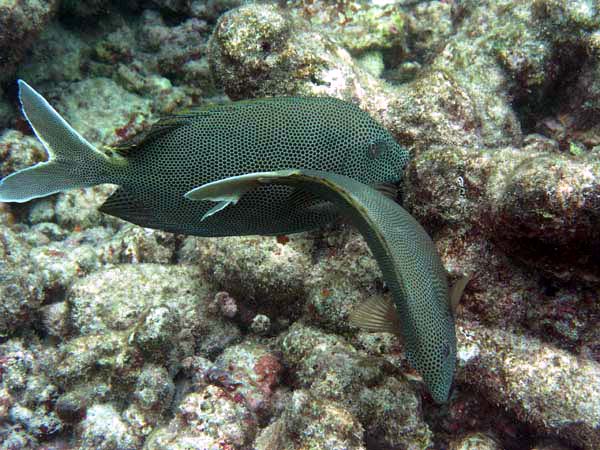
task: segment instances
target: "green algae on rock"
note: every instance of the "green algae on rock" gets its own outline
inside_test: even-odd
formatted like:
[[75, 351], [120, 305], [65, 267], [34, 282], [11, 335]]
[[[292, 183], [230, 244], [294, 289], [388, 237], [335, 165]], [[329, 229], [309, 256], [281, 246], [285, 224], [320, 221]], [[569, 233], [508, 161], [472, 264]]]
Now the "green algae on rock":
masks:
[[[180, 362], [185, 369], [174, 378], [176, 402], [189, 391], [188, 379], [200, 387], [213, 360], [234, 343], [249, 347], [248, 340], [280, 351], [275, 342], [296, 319], [341, 335], [396, 367], [391, 376], [386, 369], [380, 385], [368, 386], [354, 410], [342, 400], [313, 397], [310, 378], [297, 383], [298, 366], [283, 359], [284, 375], [272, 398], [271, 426], [248, 424], [248, 447], [264, 449], [326, 448], [422, 448], [453, 445], [494, 445], [492, 440], [471, 433], [493, 429], [503, 448], [555, 449], [596, 448], [596, 443], [572, 441], [588, 435], [584, 422], [590, 418], [577, 394], [591, 361], [599, 362], [597, 266], [591, 265], [595, 235], [590, 223], [596, 218], [597, 183], [586, 174], [598, 156], [598, 60], [599, 39], [597, 5], [589, 0], [482, 1], [416, 2], [396, 0], [405, 24], [393, 53], [383, 50], [384, 77], [398, 82], [392, 87], [366, 71], [323, 30], [300, 20], [289, 21], [289, 8], [273, 9], [285, 18], [287, 32], [271, 46], [261, 20], [235, 44], [236, 28], [265, 5], [248, 5], [227, 15], [230, 59], [211, 47], [216, 79], [234, 99], [289, 94], [327, 94], [353, 101], [383, 123], [415, 155], [403, 192], [406, 206], [429, 230], [452, 277], [479, 268], [457, 315], [470, 323], [461, 330], [474, 340], [461, 348], [461, 356], [480, 353], [459, 370], [457, 391], [447, 408], [464, 412], [449, 420], [445, 410], [433, 414], [426, 396], [422, 402], [398, 372], [406, 369], [401, 346], [390, 334], [356, 334], [347, 324], [347, 313], [365, 296], [386, 295], [381, 276], [362, 239], [349, 231], [284, 238], [229, 239], [219, 242], [170, 236], [99, 218], [86, 203], [101, 204], [109, 190], [78, 191], [22, 206], [0, 206], [0, 257], [7, 286], [22, 286], [4, 298], [19, 315], [0, 318], [9, 327], [0, 345], [0, 446], [16, 448], [79, 446], [84, 435], [91, 448], [150, 444], [149, 434], [159, 429], [173, 438], [178, 431], [164, 427], [179, 410], [172, 403], [161, 417], [143, 407], [159, 396], [170, 362], [139, 360], [141, 352], [119, 365], [104, 367], [86, 388], [48, 378], [57, 368], [77, 363], [78, 358], [58, 359], [56, 347], [80, 339], [69, 317], [70, 288], [92, 273], [114, 273], [111, 265], [147, 262], [191, 264], [189, 278], [235, 296], [239, 312], [229, 321], [211, 312], [212, 291], [199, 304], [202, 323], [193, 330], [194, 354]], [[34, 1], [7, 1], [0, 8], [17, 19], [2, 29], [3, 54], [9, 57], [6, 75], [36, 73], [40, 89], [93, 144], [111, 144], [143, 128], [158, 114], [205, 100], [210, 88], [206, 41], [219, 12], [241, 3], [237, 0], [122, 2], [79, 2], [90, 11], [103, 3], [110, 13], [91, 16], [98, 28], [82, 27], [63, 15], [53, 22], [23, 23]], [[17, 115], [14, 87], [7, 78], [0, 88], [0, 126], [12, 126], [0, 146], [3, 176], [45, 158]], [[164, 439], [163, 448], [224, 447], [215, 436], [196, 437], [184, 421], [171, 422], [183, 427], [176, 440]], [[316, 345], [325, 347], [315, 376], [335, 380], [341, 359], [352, 366], [357, 360], [337, 355], [336, 347], [320, 340]], [[267, 336], [245, 335], [256, 312], [272, 319]], [[76, 426], [94, 404], [91, 416], [113, 422], [118, 436], [105, 427]], [[421, 434], [399, 434], [411, 421], [394, 420], [405, 413], [423, 426]], [[514, 164], [540, 154], [547, 163], [521, 168], [512, 180]], [[492, 333], [508, 330], [519, 346], [506, 345], [506, 334], [486, 342], [485, 329]], [[530, 238], [550, 252], [556, 239], [560, 251], [551, 255], [530, 251]], [[111, 361], [92, 345], [78, 347], [77, 351], [91, 350], [105, 364]], [[567, 410], [574, 432], [551, 411]], [[482, 415], [507, 417], [508, 424], [477, 420]], [[522, 361], [534, 362], [535, 378], [515, 376], [531, 368]], [[128, 280], [124, 274], [114, 286], [115, 298]], [[101, 102], [91, 102], [84, 93], [90, 85]], [[337, 2], [344, 15], [357, 2]], [[549, 380], [560, 379], [558, 391], [543, 385]], [[507, 373], [512, 382], [504, 387], [497, 374]], [[208, 20], [202, 32], [190, 18]], [[148, 390], [138, 398], [137, 381]], [[162, 298], [162, 293], [144, 291], [147, 297]], [[568, 248], [578, 240], [593, 245]], [[109, 276], [101, 285], [113, 292]], [[270, 12], [265, 21], [282, 22]], [[234, 397], [226, 388], [213, 392]], [[223, 400], [214, 395], [204, 406]], [[469, 396], [469, 408], [462, 403], [465, 391]], [[127, 309], [141, 321], [141, 311]], [[292, 388], [300, 398], [292, 405]], [[500, 406], [485, 406], [488, 397]], [[570, 155], [571, 144], [582, 154]], [[184, 278], [167, 276], [172, 284]], [[301, 2], [309, 9], [318, 2]], [[72, 84], [81, 78], [91, 84]], [[540, 361], [550, 372], [537, 369]]]
[[600, 363], [588, 360], [580, 360], [577, 356], [533, 338], [527, 338], [509, 331], [478, 326], [472, 323], [459, 324], [458, 360], [463, 369], [458, 371], [458, 378], [484, 392], [489, 399], [510, 409], [520, 419], [530, 424], [541, 433], [552, 432], [573, 444], [588, 449], [596, 449], [600, 442], [600, 394], [597, 388], [600, 382]]
[[[389, 373], [390, 368], [384, 359], [368, 356], [358, 351], [338, 336], [324, 333], [319, 330], [296, 323], [278, 339], [285, 362], [294, 368], [296, 383], [308, 393], [311, 402], [319, 399], [351, 413], [358, 418], [368, 434], [369, 440], [390, 448], [407, 446], [417, 448], [427, 448], [432, 442], [432, 435], [430, 429], [422, 420], [420, 412], [421, 401], [407, 381], [393, 376], [393, 370]], [[284, 417], [291, 413], [284, 411]]]

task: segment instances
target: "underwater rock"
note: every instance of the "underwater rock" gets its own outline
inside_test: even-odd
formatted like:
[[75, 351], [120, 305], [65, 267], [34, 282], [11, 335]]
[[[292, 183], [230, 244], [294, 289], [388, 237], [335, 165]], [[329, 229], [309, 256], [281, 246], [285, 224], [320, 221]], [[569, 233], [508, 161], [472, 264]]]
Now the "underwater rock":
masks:
[[252, 320], [251, 325], [250, 323], [250, 328], [252, 332], [258, 335], [267, 335], [271, 327], [271, 322], [269, 317], [265, 315], [261, 314], [257, 314]]
[[224, 388], [210, 385], [200, 391], [189, 394], [183, 398], [177, 409], [176, 415], [167, 426], [157, 429], [145, 443], [145, 448], [151, 450], [192, 449], [246, 448], [252, 441], [256, 432], [257, 425], [248, 409]]
[[70, 124], [76, 130], [91, 143], [98, 146], [114, 144], [140, 131], [146, 126], [146, 122], [152, 118], [151, 101], [125, 90], [114, 81], [107, 78], [90, 78], [64, 86], [56, 87], [44, 92], [48, 97], [55, 108]]
[[70, 324], [69, 323], [69, 311], [67, 302], [63, 301], [44, 306], [40, 309], [41, 321], [45, 331], [49, 336], [64, 337], [69, 331]]
[[179, 14], [199, 18], [213, 22], [224, 12], [229, 9], [239, 6], [245, 2], [245, 0], [152, 0], [153, 3], [162, 9]]
[[12, 338], [0, 345], [0, 391], [3, 395], [0, 401], [0, 409], [3, 413], [0, 426], [1, 444], [5, 446], [10, 443], [17, 448], [26, 448], [39, 440], [46, 440], [60, 432], [63, 428], [63, 424], [51, 407], [58, 394], [57, 386], [49, 379], [48, 375], [53, 365], [57, 363], [55, 351], [46, 351], [36, 337], [28, 336], [23, 338]]
[[58, 0], [41, 1], [35, 0], [18, 1], [10, 0], [0, 3], [0, 59], [2, 63], [2, 70], [0, 74], [0, 82], [6, 82], [14, 76], [17, 66], [23, 58], [25, 53], [32, 45], [40, 33], [52, 18], [57, 8]]
[[214, 24], [221, 15], [226, 11], [247, 3], [247, 0], [192, 0], [190, 6], [190, 13], [192, 16], [202, 18]]
[[229, 11], [220, 18], [209, 40], [209, 63], [215, 79], [222, 85], [227, 95], [234, 99], [281, 95], [327, 95], [357, 102], [376, 117], [385, 114], [391, 92], [377, 79], [360, 67], [346, 50], [336, 45], [326, 36], [308, 27], [306, 22], [300, 18], [294, 19], [283, 10], [271, 5], [254, 5], [250, 4]]
[[226, 290], [236, 301], [238, 311], [242, 315], [241, 320], [249, 323], [256, 313], [266, 314], [273, 320], [282, 315], [287, 319], [299, 316], [305, 294], [305, 281], [308, 277], [307, 273], [312, 266], [309, 253], [305, 250], [307, 243], [301, 236], [295, 237], [285, 244], [279, 243], [276, 238], [256, 236], [246, 237], [228, 237], [217, 239], [202, 239], [190, 238], [186, 239], [184, 261], [194, 261], [207, 281], [212, 284], [215, 290]]
[[58, 397], [55, 404], [55, 409], [56, 413], [65, 424], [72, 424], [77, 423], [86, 417], [86, 412], [87, 408], [95, 397], [94, 393], [92, 392], [96, 386], [88, 386], [78, 389], [72, 389]]
[[597, 244], [600, 231], [596, 225], [600, 217], [600, 164], [596, 158], [590, 157], [575, 158], [557, 153], [536, 151], [537, 145], [534, 140], [531, 147], [475, 151], [456, 147], [436, 148], [418, 155], [409, 162], [405, 204], [418, 219], [434, 228], [446, 226], [468, 228], [474, 226], [507, 253], [528, 265], [560, 279], [577, 278], [597, 282], [600, 278], [600, 262]]
[[[598, 124], [600, 117], [600, 65], [596, 59], [587, 55], [581, 56], [587, 59], [575, 74], [564, 75], [566, 79], [570, 82], [563, 91], [557, 92], [552, 97], [552, 105], [541, 104], [535, 111], [535, 116], [531, 118], [531, 125], [534, 130], [555, 140], [557, 149], [578, 158], [589, 156], [598, 159], [597, 149], [600, 144], [600, 128]], [[594, 44], [597, 48], [590, 50], [595, 55], [600, 49], [600, 32], [596, 38], [598, 42]]]
[[0, 226], [0, 299], [0, 336], [7, 336], [31, 322], [34, 318], [37, 310], [41, 305], [44, 299], [44, 288], [43, 277], [27, 259], [27, 255], [30, 250], [30, 246], [21, 240], [15, 232]]
[[396, 3], [358, 2], [348, 5], [323, 1], [308, 2], [291, 0], [286, 2], [286, 8], [290, 10], [290, 14], [298, 14], [321, 32], [327, 35], [338, 44], [353, 53], [360, 53], [371, 50], [379, 50], [384, 49], [399, 52], [405, 44], [404, 28], [406, 16]]
[[158, 413], [162, 412], [168, 409], [174, 396], [175, 387], [172, 380], [167, 371], [164, 367], [149, 364], [144, 367], [139, 376], [133, 396], [137, 404], [144, 410], [151, 410]]
[[76, 427], [76, 434], [79, 439], [79, 449], [84, 450], [112, 450], [116, 449], [123, 450], [135, 450], [141, 447], [141, 439], [133, 434], [130, 428], [123, 420], [121, 416], [113, 406], [109, 404], [98, 404], [89, 408], [86, 414], [86, 418]]
[[[223, 86], [226, 93], [234, 99], [278, 95], [328, 95], [355, 102], [381, 122], [404, 144], [421, 150], [436, 144], [477, 146], [483, 144], [480, 134], [483, 118], [469, 94], [456, 80], [454, 75], [445, 69], [429, 71], [412, 83], [395, 88], [384, 83], [361, 68], [348, 52], [314, 30], [307, 30], [305, 24], [294, 21], [277, 8], [248, 5], [228, 12], [221, 17], [209, 41], [209, 59], [214, 76]], [[516, 142], [520, 136], [520, 128], [511, 110], [511, 124], [501, 123], [503, 141]]]
[[31, 247], [28, 257], [41, 279], [41, 283], [38, 287], [43, 290], [45, 302], [49, 303], [63, 300], [65, 292], [69, 289], [75, 280], [100, 267], [101, 262], [98, 257], [96, 243], [104, 239], [110, 238], [110, 233], [99, 227], [72, 234], [69, 238], [65, 238], [66, 232], [51, 225], [45, 226], [40, 224], [32, 228], [32, 232], [24, 235]]
[[[45, 235], [51, 240], [61, 240], [66, 236], [66, 231], [54, 223], [56, 221], [55, 210], [55, 206], [54, 197], [39, 199], [32, 203], [28, 215], [29, 223], [31, 224]], [[39, 225], [38, 228], [34, 226]]]
[[472, 272], [473, 276], [457, 310], [457, 315], [463, 319], [498, 328], [507, 328], [519, 326], [549, 343], [586, 355], [592, 359], [600, 360], [595, 356], [597, 341], [593, 338], [597, 323], [596, 318], [600, 307], [596, 288], [582, 284], [564, 284], [560, 280], [550, 279], [542, 273], [535, 273], [498, 250], [496, 246], [474, 232], [475, 228], [462, 229], [450, 228], [438, 233], [437, 244], [446, 267], [454, 279], [467, 272]]
[[62, 431], [62, 423], [55, 414], [54, 412], [48, 412], [44, 406], [40, 407], [33, 410], [24, 406], [16, 405], [10, 409], [8, 417], [12, 422], [21, 426], [29, 433], [38, 438], [46, 438]]
[[307, 292], [304, 317], [307, 322], [333, 332], [346, 332], [352, 328], [347, 320], [350, 313], [364, 298], [381, 295], [383, 288], [383, 278], [380, 270], [365, 242], [356, 230], [350, 228], [332, 232], [327, 232], [321, 239], [313, 244], [313, 253], [320, 252], [306, 280]]
[[[81, 382], [88, 384], [99, 384], [124, 364], [128, 365], [128, 373], [120, 373], [120, 378], [130, 377], [135, 378], [140, 369], [139, 364], [132, 365], [133, 356], [137, 356], [135, 350], [128, 347], [126, 336], [122, 333], [105, 333], [103, 334], [93, 334], [72, 338], [60, 345], [58, 350], [60, 357], [60, 365], [53, 370], [52, 376], [61, 387], [73, 386]], [[123, 378], [118, 381], [123, 382]]]
[[223, 85], [227, 94], [233, 99], [263, 96], [266, 91], [281, 88], [286, 89], [289, 93], [293, 92], [295, 87], [315, 73], [320, 61], [315, 52], [306, 53], [303, 48], [320, 44], [292, 32], [292, 26], [288, 19], [282, 15], [279, 9], [272, 5], [247, 5], [228, 12], [221, 16], [209, 41], [209, 62], [212, 71]]
[[286, 364], [292, 367], [296, 384], [300, 387], [309, 391], [311, 395], [321, 400], [325, 399], [341, 407], [361, 424], [367, 434], [366, 441], [388, 448], [426, 448], [432, 444], [432, 434], [421, 415], [421, 401], [407, 381], [401, 380], [391, 375], [394, 371], [384, 359], [361, 354], [337, 336], [325, 334], [319, 330], [294, 323], [288, 331], [279, 337], [280, 346]]
[[75, 334], [88, 335], [123, 332], [130, 333], [130, 343], [144, 353], [149, 360], [166, 364], [171, 372], [179, 368], [182, 359], [192, 354], [194, 350], [211, 355], [240, 338], [240, 331], [235, 325], [210, 312], [210, 296], [196, 275], [196, 269], [192, 267], [148, 264], [118, 266], [94, 273], [76, 282], [72, 288], [68, 299], [71, 311], [70, 316]]
[[483, 433], [471, 433], [451, 443], [450, 448], [452, 450], [501, 450], [502, 448], [498, 442], [495, 439], [488, 435]]
[[489, 227], [494, 240], [506, 251], [531, 265], [562, 279], [581, 278], [596, 282], [600, 281], [600, 230], [597, 225], [600, 221], [600, 160], [589, 158], [578, 160], [545, 154], [512, 159], [518, 164], [505, 176], [501, 186], [497, 186], [497, 178], [492, 176], [490, 180], [491, 207]]
[[358, 394], [356, 404], [350, 409], [363, 425], [365, 429], [365, 441], [368, 447], [383, 448], [429, 448], [433, 442], [433, 434], [428, 425], [422, 418], [420, 399], [408, 387], [406, 381], [390, 376], [377, 386], [363, 388]]
[[[452, 2], [420, 2], [408, 11], [406, 19], [406, 28], [408, 51], [408, 56], [413, 60], [423, 63], [430, 61], [442, 50], [448, 39], [452, 36], [455, 31], [455, 21], [452, 13], [453, 7]], [[388, 77], [392, 74], [387, 73]]]
[[72, 20], [73, 17], [89, 19], [93, 16], [106, 14], [111, 11], [111, 4], [110, 0], [87, 0], [84, 2], [73, 0], [61, 0], [60, 7], [60, 14], [64, 17]]
[[259, 450], [279, 449], [286, 450], [316, 448], [359, 450], [366, 450], [362, 440], [364, 431], [361, 425], [345, 408], [336, 402], [321, 399], [313, 396], [309, 391], [297, 389], [286, 404], [282, 417], [262, 430], [255, 442], [255, 447]]
[[219, 311], [224, 317], [231, 319], [235, 317], [238, 312], [238, 308], [235, 299], [226, 292], [222, 291], [215, 294], [214, 305], [214, 309]]
[[55, 221], [62, 227], [68, 229], [83, 230], [104, 225], [111, 225], [117, 228], [122, 222], [118, 219], [99, 212], [98, 209], [110, 195], [114, 192], [115, 188], [109, 185], [102, 185], [84, 189], [76, 189], [57, 195], [54, 209]]
[[600, 364], [577, 356], [531, 337], [505, 330], [485, 328], [474, 323], [458, 323], [458, 381], [473, 386], [491, 401], [513, 412], [518, 419], [529, 424], [541, 434], [554, 434], [577, 446], [587, 449], [596, 449], [600, 444], [600, 394], [596, 387], [600, 384]]
[[15, 130], [7, 129], [0, 136], [0, 175], [4, 177], [15, 171], [20, 170], [47, 159], [46, 153], [41, 143], [35, 137], [26, 135], [19, 131]]
[[[275, 390], [279, 384], [283, 370], [283, 366], [278, 357], [265, 346], [251, 341], [229, 347], [215, 360], [215, 365], [210, 369], [205, 377], [211, 380], [215, 378], [209, 374], [214, 371], [218, 374], [216, 380], [212, 382], [228, 390], [236, 401], [244, 405], [255, 416], [256, 420], [262, 423], [267, 423], [272, 413], [272, 400]], [[227, 379], [222, 381], [220, 376]]]
[[[19, 67], [17, 73], [18, 77], [25, 80], [30, 84], [34, 86], [49, 82], [53, 83], [61, 81], [78, 81], [84, 78], [84, 69], [90, 56], [91, 51], [90, 47], [81, 36], [56, 22], [51, 22], [38, 38], [23, 62]], [[72, 2], [78, 4], [89, 4], [89, 2]]]
[[[71, 288], [68, 299], [72, 324], [77, 335], [87, 335], [107, 332], [128, 330], [136, 326], [141, 326], [144, 321], [152, 322], [147, 316], [161, 308], [166, 308], [175, 322], [173, 326], [168, 328], [179, 332], [193, 328], [198, 320], [197, 313], [198, 303], [202, 302], [207, 295], [206, 291], [195, 278], [193, 268], [147, 264], [118, 266], [94, 273], [76, 282]], [[173, 337], [170, 332], [159, 340], [168, 343]]]
[[172, 234], [158, 230], [143, 228], [133, 224], [125, 223], [109, 241], [102, 243], [98, 253], [104, 263], [120, 264], [121, 263], [153, 263], [168, 264], [173, 261], [176, 243], [176, 238]]
[[158, 72], [172, 81], [178, 81], [208, 89], [211, 87], [210, 74], [206, 57], [206, 51], [209, 28], [205, 21], [195, 18], [188, 19], [176, 26], [166, 26], [158, 14], [147, 10], [144, 14], [144, 27], [141, 34], [142, 44], [146, 50], [153, 52], [153, 59]]
[[13, 104], [5, 99], [4, 97], [2, 88], [0, 88], [0, 129], [7, 127], [17, 114], [16, 109]]
[[543, 440], [534, 446], [531, 450], [570, 450], [569, 448], [555, 441], [549, 440]]

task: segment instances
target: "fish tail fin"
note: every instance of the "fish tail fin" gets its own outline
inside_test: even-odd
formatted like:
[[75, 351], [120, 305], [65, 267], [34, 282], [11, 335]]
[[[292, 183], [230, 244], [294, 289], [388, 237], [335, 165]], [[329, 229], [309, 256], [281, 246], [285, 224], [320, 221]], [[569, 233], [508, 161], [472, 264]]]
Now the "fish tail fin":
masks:
[[75, 188], [87, 187], [103, 183], [110, 182], [103, 174], [112, 163], [108, 156], [99, 151], [68, 124], [41, 95], [23, 81], [19, 80], [19, 97], [23, 113], [36, 135], [48, 153], [48, 161], [17, 171], [0, 181], [0, 202], [26, 202], [35, 198], [44, 197], [57, 192]]

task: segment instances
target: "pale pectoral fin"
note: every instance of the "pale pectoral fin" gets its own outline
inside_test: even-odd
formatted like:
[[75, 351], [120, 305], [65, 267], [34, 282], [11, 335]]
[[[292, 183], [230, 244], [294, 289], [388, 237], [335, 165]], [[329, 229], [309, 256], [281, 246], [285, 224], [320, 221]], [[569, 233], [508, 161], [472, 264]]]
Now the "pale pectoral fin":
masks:
[[194, 201], [223, 201], [236, 202], [247, 192], [264, 184], [268, 184], [276, 180], [283, 179], [299, 171], [285, 170], [274, 172], [260, 172], [231, 177], [204, 184], [187, 192], [184, 196], [188, 199]]
[[224, 209], [231, 204], [234, 204], [238, 202], [236, 201], [231, 200], [227, 201], [222, 201], [217, 203], [209, 210], [202, 216], [201, 221], [202, 221]]
[[232, 204], [236, 204], [245, 193], [262, 185], [270, 183], [272, 178], [284, 178], [294, 171], [287, 171], [254, 173], [232, 177], [208, 183], [191, 190], [185, 194], [185, 198], [194, 201], [212, 201], [219, 202], [202, 217], [203, 220], [217, 213]]
[[465, 275], [456, 281], [450, 289], [450, 301], [453, 313], [455, 313], [460, 302], [464, 290], [471, 279], [474, 273], [470, 272]]
[[379, 297], [372, 297], [357, 306], [351, 313], [349, 317], [349, 323], [365, 331], [374, 332], [387, 332], [400, 335], [400, 324], [397, 311], [391, 300]]

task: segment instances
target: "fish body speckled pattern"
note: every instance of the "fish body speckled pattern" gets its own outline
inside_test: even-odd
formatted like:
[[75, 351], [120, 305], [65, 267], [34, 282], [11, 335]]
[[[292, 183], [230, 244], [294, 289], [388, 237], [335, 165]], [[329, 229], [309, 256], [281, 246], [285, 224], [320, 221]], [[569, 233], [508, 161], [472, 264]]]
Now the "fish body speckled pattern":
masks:
[[[216, 236], [259, 234], [284, 234], [308, 230], [330, 222], [341, 214], [350, 218], [366, 239], [376, 258], [393, 295], [395, 307], [388, 310], [383, 320], [399, 324], [410, 362], [421, 374], [435, 401], [444, 403], [448, 397], [455, 365], [456, 340], [445, 272], [433, 243], [419, 224], [401, 207], [371, 186], [400, 181], [409, 153], [396, 143], [391, 135], [366, 113], [350, 103], [327, 97], [302, 98], [288, 97], [248, 101], [192, 110], [162, 119], [148, 131], [108, 151], [99, 151], [68, 125], [43, 97], [24, 82], [20, 80], [20, 98], [24, 115], [48, 152], [49, 160], [8, 176], [0, 182], [0, 202], [24, 202], [68, 189], [110, 183], [118, 185], [117, 191], [102, 205], [100, 210], [142, 226], [193, 235]], [[378, 324], [383, 319], [366, 311]]]
[[357, 181], [342, 175], [308, 170], [293, 170], [276, 172], [251, 174], [215, 182], [195, 189], [187, 194], [188, 198], [201, 200], [214, 199], [232, 195], [241, 197], [259, 184], [282, 184], [304, 189], [330, 201], [356, 226], [364, 237], [379, 265], [393, 297], [408, 360], [414, 368], [418, 370], [434, 400], [439, 403], [447, 401], [452, 383], [456, 360], [456, 341], [454, 320], [450, 299], [446, 273], [432, 240], [418, 222], [402, 207], [376, 190]]
[[318, 170], [343, 174], [369, 185], [399, 181], [408, 159], [408, 151], [398, 145], [390, 134], [364, 111], [352, 104], [328, 97], [297, 98], [287, 97], [247, 101], [194, 110], [162, 119], [148, 132], [116, 150], [124, 156], [111, 157], [97, 150], [67, 124], [38, 93], [20, 80], [20, 98], [24, 114], [47, 149], [51, 160], [7, 177], [0, 183], [0, 201], [26, 201], [70, 188], [109, 183], [121, 186], [100, 210], [142, 226], [191, 235], [216, 236], [259, 234], [273, 235], [304, 231], [331, 222], [337, 213], [323, 202], [287, 186], [263, 186], [246, 195], [241, 201], [216, 214], [213, 202], [191, 202], [183, 196], [187, 191], [212, 181], [247, 173], [296, 168]]

